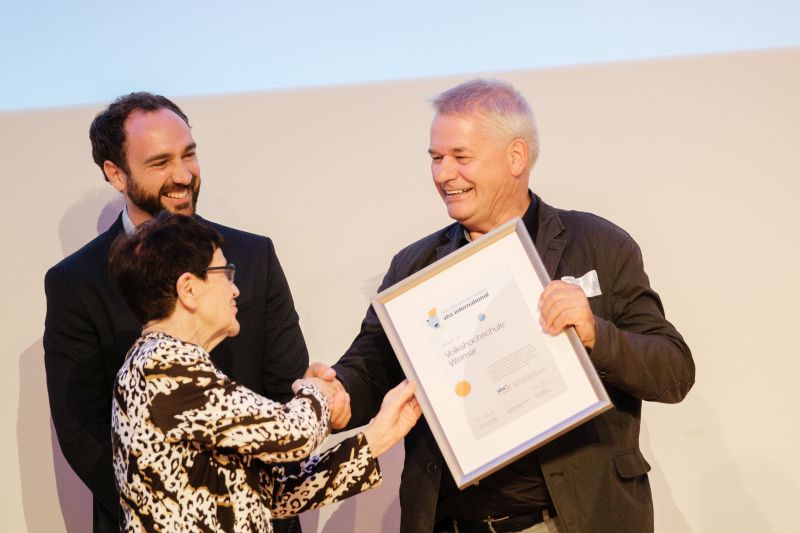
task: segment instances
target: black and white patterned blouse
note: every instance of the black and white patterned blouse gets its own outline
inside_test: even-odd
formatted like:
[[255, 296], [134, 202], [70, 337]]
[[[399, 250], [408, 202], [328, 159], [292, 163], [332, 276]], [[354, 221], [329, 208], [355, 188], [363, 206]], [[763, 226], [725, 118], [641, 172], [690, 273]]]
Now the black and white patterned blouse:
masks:
[[275, 403], [230, 380], [212, 364], [209, 354], [197, 345], [183, 342], [159, 331], [143, 336], [134, 344], [116, 378], [112, 415], [113, 464], [122, 507], [125, 531], [193, 532], [198, 531], [271, 532], [270, 516], [285, 517], [351, 496], [379, 484], [381, 478], [377, 460], [373, 458], [363, 434], [356, 435], [312, 458], [289, 465], [274, 464], [305, 460], [329, 433], [329, 409], [323, 395], [313, 386], [302, 386], [294, 399], [285, 404]]

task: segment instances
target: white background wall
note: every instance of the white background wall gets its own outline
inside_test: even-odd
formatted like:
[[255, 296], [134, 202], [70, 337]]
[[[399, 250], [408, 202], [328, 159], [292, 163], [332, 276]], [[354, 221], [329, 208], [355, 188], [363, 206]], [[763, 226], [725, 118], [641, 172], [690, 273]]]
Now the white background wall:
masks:
[[307, 0], [292, 2], [273, 0], [189, 0], [118, 2], [103, 0], [0, 0], [0, 110], [104, 102], [139, 87], [175, 97], [402, 79], [470, 73], [784, 47], [800, 45], [800, 4], [794, 0], [677, 0], [650, 2], [634, 0], [559, 0], [505, 0], [498, 5], [481, 0], [405, 0], [401, 2], [369, 2], [362, 0]]
[[[798, 285], [797, 211], [800, 130], [800, 49], [497, 74], [521, 88], [537, 110], [542, 139], [542, 157], [533, 174], [533, 188], [553, 205], [593, 211], [627, 228], [640, 243], [653, 285], [661, 293], [668, 313], [695, 352], [698, 382], [685, 402], [674, 406], [647, 404], [641, 445], [652, 465], [658, 531], [793, 531], [796, 524], [792, 504], [800, 488], [800, 465], [792, 451], [799, 436], [793, 394], [800, 365], [794, 336]], [[294, 292], [312, 358], [332, 362], [349, 345], [372, 292], [395, 250], [448, 222], [430, 181], [426, 151], [430, 114], [425, 99], [461, 80], [456, 77], [399, 83], [179, 100], [193, 121], [205, 178], [199, 211], [207, 217], [273, 237]], [[41, 283], [45, 270], [112, 222], [120, 201], [90, 161], [86, 127], [99, 106], [70, 109], [12, 113], [0, 116], [0, 163], [7, 196], [0, 220], [7, 255], [1, 267], [5, 293], [1, 308], [8, 354], [0, 363], [2, 410], [10, 428], [3, 442], [1, 514], [8, 531], [84, 531], [89, 523], [88, 495], [63, 461], [52, 433], [44, 381], [41, 340], [45, 303]], [[386, 488], [303, 518], [307, 531], [396, 531], [398, 512], [395, 497], [402, 451], [396, 450], [385, 459]]]
[[[628, 5], [636, 23], [611, 9], [602, 16], [580, 2], [567, 2], [571, 10], [540, 17], [507, 15], [516, 31], [531, 23], [530, 39], [496, 33], [501, 18], [482, 20], [496, 32], [491, 40], [480, 33], [480, 16], [465, 20], [421, 5], [401, 20], [420, 25], [408, 34], [382, 32], [399, 13], [350, 15], [348, 2], [335, 20], [290, 13], [302, 36], [325, 35], [323, 51], [302, 48], [300, 36], [283, 48], [269, 30], [281, 26], [271, 18], [262, 33], [243, 8], [230, 9], [243, 23], [198, 28], [198, 3], [178, 2], [168, 16], [158, 17], [145, 2], [131, 12], [100, 10], [101, 3], [77, 3], [68, 17], [59, 3], [35, 2], [2, 6], [0, 109], [28, 108], [0, 112], [0, 176], [5, 194], [0, 223], [6, 255], [0, 269], [5, 294], [0, 309], [8, 355], [0, 360], [0, 410], [9, 430], [0, 444], [0, 514], [4, 531], [87, 531], [90, 518], [88, 494], [61, 457], [49, 420], [41, 344], [45, 304], [41, 281], [47, 268], [93, 237], [116, 217], [120, 201], [91, 161], [86, 128], [102, 104], [58, 108], [37, 106], [99, 101], [142, 87], [173, 95], [207, 94], [177, 99], [191, 117], [205, 175], [199, 210], [206, 217], [273, 237], [290, 282], [313, 359], [333, 362], [353, 338], [368, 301], [394, 251], [449, 222], [428, 177], [427, 132], [431, 116], [425, 99], [467, 78], [462, 75], [300, 90], [258, 91], [266, 82], [310, 70], [332, 77], [285, 82], [284, 87], [359, 80], [334, 78], [333, 73], [366, 69], [365, 79], [391, 78], [478, 71], [514, 82], [537, 111], [543, 147], [531, 186], [552, 205], [592, 211], [625, 227], [643, 247], [646, 268], [672, 319], [694, 350], [699, 381], [684, 403], [674, 406], [646, 404], [641, 446], [652, 465], [658, 532], [795, 531], [793, 504], [800, 491], [800, 463], [792, 452], [799, 436], [793, 391], [800, 366], [795, 340], [800, 217], [794, 204], [800, 190], [800, 48], [584, 65], [593, 59], [563, 49], [612, 49], [606, 60], [689, 52], [663, 43], [695, 42], [694, 51], [719, 51], [733, 34], [751, 38], [743, 47], [799, 44], [785, 3], [775, 1], [756, 10], [746, 2], [708, 17], [709, 2], [674, 6], [684, 22], [655, 31], [642, 11]], [[396, 531], [399, 516], [395, 496], [402, 456], [398, 448], [383, 461], [386, 486], [349, 502], [302, 517], [306, 531]], [[498, 68], [545, 65], [547, 55], [568, 66], [497, 72]], [[400, 72], [390, 65], [404, 61], [430, 70]], [[481, 53], [488, 46], [513, 46], [517, 54]], [[143, 38], [143, 28], [161, 31], [163, 39]], [[315, 57], [331, 69], [303, 69]], [[357, 36], [349, 49], [337, 39], [348, 33]], [[102, 68], [117, 49], [119, 64]], [[266, 38], [263, 69], [256, 55]], [[266, 17], [255, 2], [242, 4]], [[248, 59], [239, 64], [237, 45]], [[214, 96], [207, 93], [254, 90]]]

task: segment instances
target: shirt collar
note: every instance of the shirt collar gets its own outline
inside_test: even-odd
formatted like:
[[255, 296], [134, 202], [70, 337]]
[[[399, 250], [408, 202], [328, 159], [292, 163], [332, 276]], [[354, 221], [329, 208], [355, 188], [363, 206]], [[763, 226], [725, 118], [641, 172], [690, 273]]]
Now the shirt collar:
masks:
[[131, 220], [128, 214], [127, 205], [121, 215], [122, 219], [122, 223], [126, 234], [130, 236], [134, 234], [136, 230], [136, 227]]

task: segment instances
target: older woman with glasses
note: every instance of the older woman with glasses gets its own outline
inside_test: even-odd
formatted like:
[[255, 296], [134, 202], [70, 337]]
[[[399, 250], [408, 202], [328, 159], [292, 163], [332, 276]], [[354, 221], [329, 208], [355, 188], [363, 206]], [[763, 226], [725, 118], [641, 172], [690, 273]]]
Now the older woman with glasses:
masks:
[[285, 404], [275, 403], [230, 380], [213, 365], [209, 353], [223, 338], [238, 334], [236, 298], [240, 294], [234, 282], [235, 266], [227, 262], [222, 251], [222, 238], [215, 230], [189, 217], [168, 214], [142, 225], [133, 236], [122, 235], [112, 246], [109, 259], [111, 273], [126, 301], [144, 325], [142, 335], [130, 350], [117, 376], [112, 407], [113, 462], [126, 531], [271, 531], [270, 516], [284, 517], [352, 496], [380, 483], [381, 477], [376, 458], [406, 435], [421, 414], [413, 396], [414, 386], [406, 381], [387, 394], [380, 412], [363, 431], [318, 455], [309, 457], [329, 434], [329, 401], [337, 401], [331, 384], [315, 379], [298, 380], [294, 385], [295, 398]]

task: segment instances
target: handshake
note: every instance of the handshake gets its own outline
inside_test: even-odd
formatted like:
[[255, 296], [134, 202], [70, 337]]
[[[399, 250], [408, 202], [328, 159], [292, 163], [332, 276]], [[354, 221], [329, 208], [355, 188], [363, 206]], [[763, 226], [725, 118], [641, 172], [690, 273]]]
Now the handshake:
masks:
[[[374, 457], [378, 457], [402, 439], [409, 432], [421, 415], [421, 410], [414, 395], [416, 387], [414, 383], [404, 380], [385, 395], [378, 413], [367, 425], [363, 431]], [[293, 382], [292, 389], [296, 392], [303, 383], [311, 384], [318, 388], [327, 399], [331, 414], [330, 424], [333, 429], [340, 430], [346, 427], [351, 418], [350, 397], [341, 382], [337, 379], [335, 370], [323, 363], [315, 362], [310, 365], [303, 378]]]

